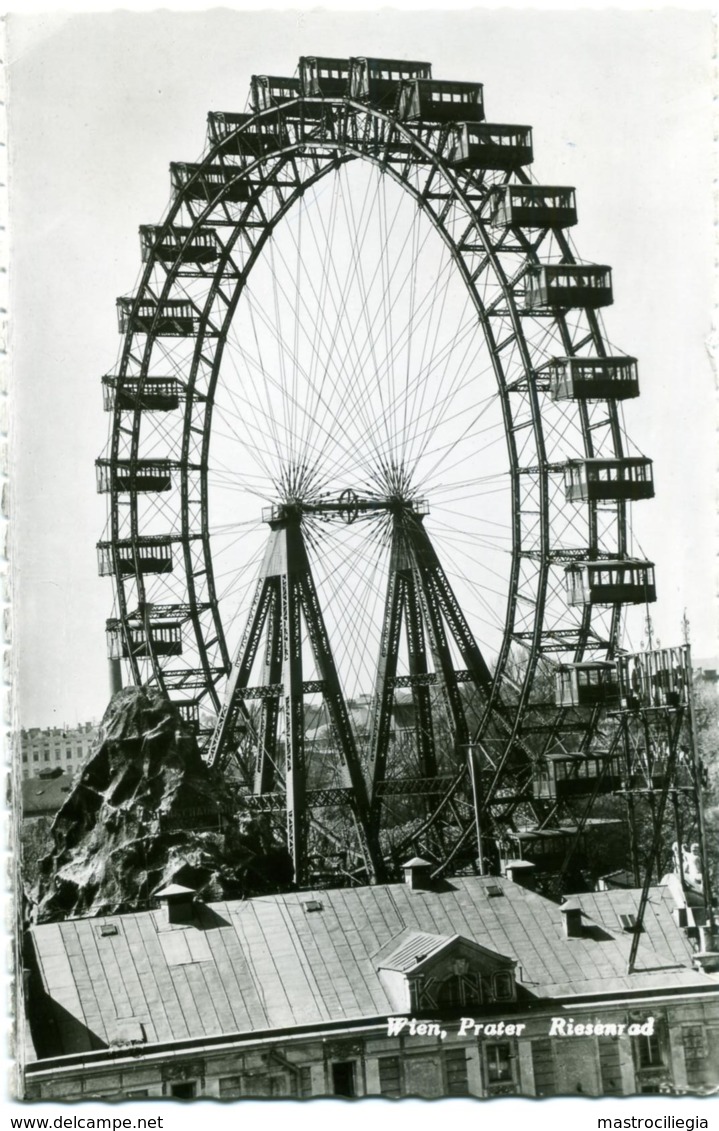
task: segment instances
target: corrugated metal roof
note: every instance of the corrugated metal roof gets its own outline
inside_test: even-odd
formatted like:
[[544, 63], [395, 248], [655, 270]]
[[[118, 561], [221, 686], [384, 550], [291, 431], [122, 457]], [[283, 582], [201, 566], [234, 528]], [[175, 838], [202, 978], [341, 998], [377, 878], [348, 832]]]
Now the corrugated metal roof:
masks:
[[[559, 906], [498, 876], [453, 878], [442, 890], [413, 892], [404, 884], [286, 894], [199, 907], [196, 925], [167, 924], [161, 911], [148, 911], [102, 919], [79, 919], [32, 928], [37, 956], [64, 1053], [96, 1048], [112, 1040], [119, 1020], [132, 1019], [144, 1025], [147, 1043], [378, 1017], [394, 1012], [380, 979], [378, 954], [389, 955], [413, 936], [406, 958], [420, 938], [438, 947], [457, 934], [517, 962], [524, 991], [543, 998], [695, 986], [719, 988], [717, 979], [692, 969], [690, 942], [672, 919], [673, 901], [668, 888], [653, 888], [647, 906], [635, 973], [625, 974], [633, 936], [620, 928], [617, 914], [637, 912], [641, 892], [635, 889], [582, 894], [583, 936], [566, 940]], [[322, 902], [322, 911], [307, 916], [303, 905], [313, 896]], [[502, 886], [503, 899], [486, 899], [487, 884]], [[102, 922], [117, 924], [118, 934], [103, 936], [97, 929]]]
[[53, 813], [60, 809], [69, 796], [72, 784], [72, 775], [60, 771], [51, 777], [31, 777], [22, 781], [22, 813], [27, 816]]
[[444, 947], [451, 941], [452, 936], [431, 934], [414, 931], [404, 938], [401, 944], [384, 957], [378, 961], [378, 967], [396, 970], [404, 972], [413, 968], [420, 962]]

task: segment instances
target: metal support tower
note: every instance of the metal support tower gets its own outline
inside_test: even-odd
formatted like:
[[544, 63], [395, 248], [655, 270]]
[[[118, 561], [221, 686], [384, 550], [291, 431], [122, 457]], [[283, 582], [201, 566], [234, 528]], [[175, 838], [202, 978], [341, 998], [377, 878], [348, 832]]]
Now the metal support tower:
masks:
[[[637, 883], [643, 883], [629, 963], [629, 973], [634, 967], [640, 942], [640, 933], [651, 884], [659, 880], [663, 871], [669, 870], [668, 851], [669, 837], [673, 834], [680, 880], [685, 891], [699, 895], [710, 914], [713, 906], [709, 865], [704, 825], [702, 790], [702, 771], [696, 741], [693, 696], [693, 679], [690, 646], [686, 644], [675, 648], [651, 648], [647, 651], [618, 657], [620, 709], [613, 713], [618, 724], [624, 756], [624, 781], [622, 790], [626, 800], [630, 839], [631, 865]], [[701, 868], [701, 883], [684, 874], [683, 845], [686, 840], [697, 845]]]
[[[247, 626], [234, 664], [225, 700], [211, 744], [210, 761], [214, 763], [228, 743], [238, 714], [247, 715], [245, 704], [248, 699], [261, 700], [254, 782], [255, 795], [262, 796], [275, 791], [280, 768], [284, 761], [284, 806], [286, 810], [287, 844], [297, 883], [307, 880], [308, 801], [306, 786], [304, 694], [321, 692], [329, 717], [333, 740], [350, 785], [342, 799], [350, 808], [367, 873], [373, 881], [381, 876], [381, 857], [376, 843], [371, 837], [368, 818], [369, 805], [366, 786], [309, 563], [301, 526], [302, 508], [290, 506], [274, 508], [268, 518], [271, 530]], [[306, 630], [319, 680], [304, 681], [302, 620]], [[261, 684], [251, 688], [247, 685], [264, 635], [265, 645]], [[278, 740], [280, 701], [284, 715], [284, 739], [281, 750]]]

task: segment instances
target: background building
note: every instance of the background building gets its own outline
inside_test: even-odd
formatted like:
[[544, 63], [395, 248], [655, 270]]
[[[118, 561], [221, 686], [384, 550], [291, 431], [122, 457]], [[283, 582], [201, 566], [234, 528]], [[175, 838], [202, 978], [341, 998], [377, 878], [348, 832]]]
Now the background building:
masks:
[[95, 721], [80, 724], [75, 727], [30, 728], [21, 730], [19, 740], [22, 774], [22, 778], [37, 777], [41, 770], [61, 767], [64, 773], [73, 775], [83, 766], [96, 746], [99, 733], [99, 724]]
[[292, 1096], [613, 1095], [707, 1091], [719, 1083], [719, 953], [709, 953], [700, 909], [689, 908], [674, 877], [650, 891], [635, 968], [627, 973], [641, 891], [635, 889], [585, 893], [560, 906], [504, 877], [467, 877], [431, 882], [422, 860], [407, 864], [407, 883], [287, 894], [205, 905], [176, 883], [157, 893], [158, 909], [33, 926], [27, 956], [28, 1015], [37, 1059], [26, 1064], [27, 1099]]
[[22, 779], [22, 820], [34, 820], [44, 817], [53, 817], [61, 807], [71, 791], [73, 777], [58, 766], [54, 769], [41, 770], [39, 775]]

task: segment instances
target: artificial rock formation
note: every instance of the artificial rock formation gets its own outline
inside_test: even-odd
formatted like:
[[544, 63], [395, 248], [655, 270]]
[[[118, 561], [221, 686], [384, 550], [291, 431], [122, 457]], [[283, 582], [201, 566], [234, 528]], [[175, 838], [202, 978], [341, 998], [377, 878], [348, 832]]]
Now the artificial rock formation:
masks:
[[193, 887], [204, 900], [235, 898], [285, 888], [291, 883], [291, 865], [285, 849], [259, 821], [244, 812], [236, 790], [220, 774], [209, 770], [201, 757], [195, 739], [170, 702], [156, 690], [131, 687], [118, 692], [111, 701], [102, 722], [103, 741], [84, 769], [52, 825], [52, 850], [40, 863], [40, 879], [32, 898], [39, 922], [147, 908], [154, 892], [173, 882]]

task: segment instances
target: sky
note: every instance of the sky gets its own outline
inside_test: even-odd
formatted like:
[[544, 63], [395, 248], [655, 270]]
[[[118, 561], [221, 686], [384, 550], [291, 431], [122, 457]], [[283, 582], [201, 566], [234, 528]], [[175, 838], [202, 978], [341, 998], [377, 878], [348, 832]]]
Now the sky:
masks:
[[112, 609], [111, 582], [98, 578], [95, 546], [105, 523], [105, 498], [96, 494], [94, 462], [107, 438], [99, 378], [113, 369], [119, 348], [114, 297], [131, 293], [140, 268], [138, 226], [159, 221], [169, 200], [169, 161], [194, 160], [203, 150], [207, 110], [245, 110], [251, 73], [292, 74], [302, 54], [430, 59], [435, 76], [483, 82], [488, 120], [533, 125], [536, 176], [547, 183], [576, 186], [580, 220], [573, 239], [581, 258], [613, 265], [615, 302], [603, 321], [616, 350], [639, 357], [641, 397], [624, 408], [627, 431], [639, 449], [654, 459], [657, 499], [634, 507], [634, 541], [657, 566], [658, 603], [652, 609], [655, 632], [665, 644], [680, 642], [682, 611], [687, 608], [695, 657], [717, 654], [716, 559], [716, 396], [708, 343], [712, 327], [713, 214], [711, 151], [712, 23], [708, 12], [541, 12], [513, 11], [332, 13], [312, 11], [246, 13], [224, 9], [190, 14], [174, 12], [11, 16], [8, 29], [10, 153], [12, 352], [12, 568], [16, 723], [24, 727], [69, 724], [101, 716], [109, 699], [104, 624]]

